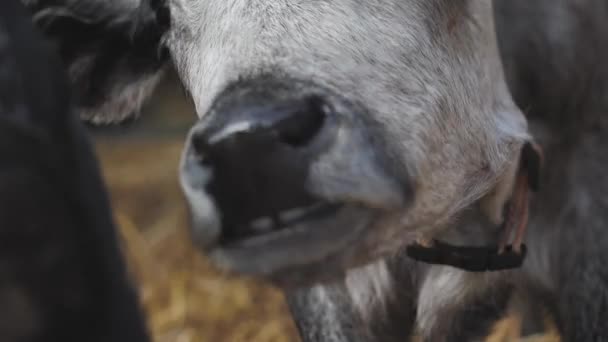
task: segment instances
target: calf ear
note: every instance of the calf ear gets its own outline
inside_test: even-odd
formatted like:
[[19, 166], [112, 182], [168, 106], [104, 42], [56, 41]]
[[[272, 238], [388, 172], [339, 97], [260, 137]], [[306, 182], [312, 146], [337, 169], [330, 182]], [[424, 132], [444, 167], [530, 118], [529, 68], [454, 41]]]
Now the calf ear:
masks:
[[495, 185], [490, 192], [485, 195], [479, 202], [481, 210], [488, 218], [493, 223], [498, 225], [502, 223], [504, 219], [504, 209], [507, 203], [511, 198], [517, 177], [520, 172], [526, 172], [528, 177], [528, 185], [532, 191], [538, 190], [540, 179], [540, 170], [542, 162], [542, 153], [539, 146], [535, 143], [527, 130], [527, 124], [522, 112], [518, 110], [514, 110], [507, 113], [501, 113], [497, 118], [498, 138], [506, 144], [511, 144], [515, 143], [519, 146], [508, 160], [505, 169], [498, 178]]
[[62, 0], [51, 2], [31, 2], [29, 8], [37, 25], [58, 50], [69, 76], [75, 105], [81, 117], [93, 123], [115, 123], [138, 115], [142, 105], [149, 98], [159, 81], [168, 60], [168, 54], [163, 45], [163, 36], [170, 26], [168, 10], [161, 1], [142, 0], [138, 1], [119, 0], [113, 1], [89, 0]]
[[543, 160], [543, 155], [539, 146], [533, 142], [526, 142], [519, 153], [517, 162], [510, 163], [504, 174], [499, 179], [494, 189], [483, 198], [480, 202], [480, 206], [482, 211], [489, 219], [493, 223], [497, 225], [504, 221], [504, 208], [512, 196], [518, 174], [525, 171], [526, 175], [528, 189], [534, 192], [538, 191], [541, 183], [540, 179]]
[[493, 224], [498, 225], [502, 223], [504, 219], [504, 209], [506, 204], [511, 197], [520, 163], [519, 162], [521, 152], [517, 152], [517, 159], [510, 161], [504, 172], [499, 178], [494, 188], [480, 200], [480, 207], [482, 211]]

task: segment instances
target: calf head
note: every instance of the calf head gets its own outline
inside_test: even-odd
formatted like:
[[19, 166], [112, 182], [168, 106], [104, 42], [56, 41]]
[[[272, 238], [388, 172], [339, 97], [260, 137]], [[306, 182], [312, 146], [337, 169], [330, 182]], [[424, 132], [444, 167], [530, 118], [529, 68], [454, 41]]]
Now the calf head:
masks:
[[[331, 1], [239, 0], [221, 1], [173, 0], [171, 6], [173, 26], [167, 42], [179, 72], [194, 101], [201, 120], [192, 129], [183, 156], [180, 179], [191, 209], [194, 241], [220, 266], [233, 271], [270, 278], [283, 285], [300, 285], [338, 275], [347, 269], [396, 252], [416, 238], [434, 235], [446, 228], [457, 214], [508, 181], [522, 145], [528, 138], [526, 120], [513, 103], [506, 86], [497, 50], [491, 0], [341, 0]], [[494, 197], [486, 203], [502, 206]]]
[[159, 80], [168, 58], [167, 51], [162, 46], [161, 38], [169, 26], [169, 13], [163, 2], [155, 0], [21, 0], [31, 12], [33, 20], [59, 52], [70, 77], [76, 107], [82, 118], [95, 123], [111, 123], [118, 122], [137, 115], [142, 105], [152, 92]]

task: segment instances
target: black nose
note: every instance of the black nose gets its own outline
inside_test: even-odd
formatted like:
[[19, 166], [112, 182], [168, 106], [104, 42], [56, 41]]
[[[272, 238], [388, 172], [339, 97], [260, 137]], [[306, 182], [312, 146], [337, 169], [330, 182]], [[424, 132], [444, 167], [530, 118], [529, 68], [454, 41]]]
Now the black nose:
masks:
[[323, 150], [323, 142], [331, 112], [331, 105], [320, 95], [287, 96], [279, 91], [273, 93], [253, 91], [236, 91], [226, 93], [216, 102], [206, 121], [213, 122], [213, 126], [206, 126], [202, 122], [200, 131], [192, 136], [191, 148], [202, 164], [212, 170], [212, 177], [206, 189], [213, 198], [221, 213], [222, 221], [222, 238], [229, 239], [251, 234], [251, 222], [261, 219], [270, 219], [272, 228], [280, 228], [284, 223], [281, 214], [287, 210], [314, 206], [317, 200], [307, 191], [306, 183], [311, 164]]

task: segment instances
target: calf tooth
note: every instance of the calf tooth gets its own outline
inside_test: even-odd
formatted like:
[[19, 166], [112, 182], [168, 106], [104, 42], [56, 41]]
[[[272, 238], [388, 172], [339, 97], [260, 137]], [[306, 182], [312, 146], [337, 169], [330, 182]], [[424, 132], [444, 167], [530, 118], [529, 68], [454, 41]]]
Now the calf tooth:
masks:
[[251, 222], [250, 226], [254, 231], [259, 232], [268, 232], [272, 230], [273, 228], [273, 220], [269, 217], [261, 217]]
[[283, 211], [279, 214], [281, 222], [288, 222], [296, 220], [302, 217], [308, 213], [309, 209], [310, 208], [296, 208]]

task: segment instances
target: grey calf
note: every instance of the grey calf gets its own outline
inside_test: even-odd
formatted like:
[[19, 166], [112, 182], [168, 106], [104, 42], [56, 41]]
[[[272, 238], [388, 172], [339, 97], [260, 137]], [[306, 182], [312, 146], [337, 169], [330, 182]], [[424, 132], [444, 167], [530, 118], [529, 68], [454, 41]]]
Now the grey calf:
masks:
[[[172, 2], [173, 29], [167, 41], [182, 78], [193, 97], [202, 121], [193, 128], [182, 166], [182, 183], [192, 208], [194, 238], [217, 264], [233, 271], [265, 277], [284, 287], [305, 341], [402, 340], [416, 330], [428, 341], [464, 340], [485, 334], [489, 321], [499, 316], [513, 290], [553, 300], [566, 341], [608, 341], [608, 328], [604, 322], [608, 305], [608, 236], [606, 230], [605, 125], [607, 67], [608, 5], [601, 1], [495, 1], [484, 0], [332, 1], [244, 1], [210, 2], [176, 0]], [[497, 242], [503, 206], [508, 200], [521, 145], [534, 137], [547, 151], [541, 192], [533, 198], [528, 243], [530, 252], [523, 269], [485, 274], [466, 273], [454, 268], [419, 264], [404, 256], [403, 247], [415, 239], [436, 237], [457, 244], [485, 244]], [[481, 311], [487, 319], [466, 324]]]

